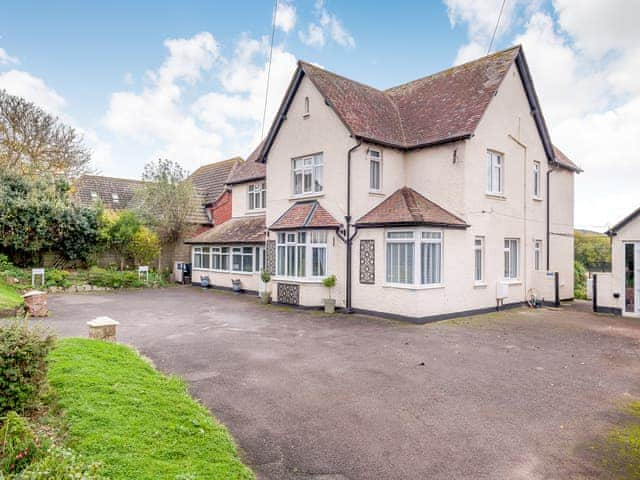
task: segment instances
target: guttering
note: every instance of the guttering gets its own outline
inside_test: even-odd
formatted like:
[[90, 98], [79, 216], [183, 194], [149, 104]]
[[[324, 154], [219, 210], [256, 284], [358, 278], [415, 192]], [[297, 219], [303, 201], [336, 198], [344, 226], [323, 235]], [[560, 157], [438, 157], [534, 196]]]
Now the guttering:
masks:
[[396, 149], [407, 152], [408, 151], [451, 143], [460, 141], [467, 140], [473, 137], [473, 133], [462, 134], [453, 136], [420, 144], [412, 145], [405, 145], [397, 144], [380, 140], [358, 135], [354, 138], [358, 138], [361, 142], [365, 142], [385, 147]]
[[345, 307], [346, 313], [353, 313], [352, 304], [352, 242], [353, 238], [350, 231], [351, 227], [351, 167], [352, 153], [362, 145], [362, 140], [358, 139], [356, 144], [349, 149], [347, 155], [347, 209], [345, 219], [346, 226], [345, 231], [345, 235], [347, 248], [346, 263], [346, 303]]
[[378, 228], [407, 227], [435, 227], [453, 229], [466, 229], [471, 225], [465, 224], [453, 224], [430, 222], [379, 222], [377, 223], [363, 223], [365, 224], [356, 223], [355, 227], [359, 229]]

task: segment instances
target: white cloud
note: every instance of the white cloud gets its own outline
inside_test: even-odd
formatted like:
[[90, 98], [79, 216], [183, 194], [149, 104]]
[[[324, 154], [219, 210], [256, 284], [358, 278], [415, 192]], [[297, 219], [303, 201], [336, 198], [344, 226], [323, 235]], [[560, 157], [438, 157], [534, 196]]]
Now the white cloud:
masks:
[[126, 85], [132, 86], [134, 83], [134, 78], [132, 73], [130, 72], [128, 72], [123, 76], [123, 80]]
[[328, 11], [323, 0], [316, 0], [314, 8], [318, 23], [312, 22], [308, 25], [306, 32], [302, 31], [298, 33], [302, 42], [310, 46], [319, 48], [325, 45], [325, 38], [329, 38], [339, 45], [346, 48], [354, 48], [356, 44], [354, 38], [344, 26], [341, 20], [334, 14]]
[[0, 74], [0, 89], [5, 89], [9, 94], [22, 97], [34, 103], [54, 115], [61, 115], [66, 103], [65, 99], [49, 86], [40, 78], [23, 71], [17, 70], [10, 70]]
[[310, 23], [307, 28], [306, 32], [300, 30], [299, 35], [301, 41], [305, 44], [314, 47], [319, 48], [323, 47], [325, 43], [324, 32], [321, 27], [314, 23]]
[[275, 20], [275, 26], [280, 29], [286, 33], [292, 30], [295, 26], [297, 19], [295, 6], [291, 3], [285, 0], [278, 1]]
[[[221, 56], [216, 41], [210, 33], [205, 32], [188, 39], [176, 39], [165, 42], [168, 52], [167, 58], [157, 70], [146, 72], [149, 82], [141, 92], [123, 91], [112, 94], [104, 123], [117, 136], [143, 144], [151, 156], [140, 161], [147, 161], [159, 157], [167, 157], [179, 162], [191, 170], [202, 164], [222, 159], [231, 154], [247, 155], [259, 140], [266, 82], [268, 47], [267, 38], [257, 40], [244, 35], [238, 42], [232, 55], [228, 58]], [[273, 53], [268, 111], [268, 120], [272, 118], [296, 65], [294, 56], [275, 45]], [[201, 82], [205, 72], [208, 79], [217, 79], [219, 84]]]
[[16, 57], [10, 56], [6, 51], [6, 50], [0, 47], [0, 65], [3, 65], [16, 64], [20, 63], [18, 58]]

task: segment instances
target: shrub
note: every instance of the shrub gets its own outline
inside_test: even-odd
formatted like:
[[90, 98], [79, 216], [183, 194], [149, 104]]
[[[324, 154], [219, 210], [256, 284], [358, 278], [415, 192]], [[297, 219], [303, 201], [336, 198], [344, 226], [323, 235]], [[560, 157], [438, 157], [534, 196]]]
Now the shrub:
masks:
[[3, 420], [2, 428], [0, 428], [0, 472], [6, 474], [13, 474], [21, 471], [37, 456], [40, 443], [27, 421], [14, 412], [9, 412]]
[[27, 325], [16, 321], [9, 324], [0, 325], [0, 393], [0, 416], [11, 410], [21, 412], [34, 404], [46, 380], [47, 368], [47, 356], [54, 343], [54, 337], [40, 328], [35, 327], [30, 329]]
[[55, 269], [51, 269], [46, 272], [46, 283], [45, 283], [47, 287], [55, 286], [67, 288], [71, 285], [71, 283], [68, 278], [69, 276], [69, 272], [62, 270]]
[[135, 260], [138, 264], [145, 265], [149, 264], [160, 255], [161, 247], [157, 235], [147, 228], [142, 226], [135, 234], [129, 247], [129, 253]]
[[271, 274], [266, 270], [262, 270], [261, 275], [261, 280], [265, 283], [269, 283], [271, 280]]
[[88, 480], [100, 480], [104, 478], [100, 473], [101, 465], [95, 462], [89, 463], [71, 450], [56, 446], [51, 446], [46, 452], [43, 458], [24, 469], [20, 474], [15, 477], [15, 480], [67, 480], [71, 479]]
[[133, 271], [122, 271], [110, 270], [94, 267], [89, 270], [88, 283], [95, 286], [105, 287], [118, 289], [119, 288], [124, 288], [141, 287], [145, 285], [144, 281], [138, 277], [138, 273]]
[[584, 266], [578, 261], [574, 261], [574, 297], [578, 299], [586, 299], [586, 270]]

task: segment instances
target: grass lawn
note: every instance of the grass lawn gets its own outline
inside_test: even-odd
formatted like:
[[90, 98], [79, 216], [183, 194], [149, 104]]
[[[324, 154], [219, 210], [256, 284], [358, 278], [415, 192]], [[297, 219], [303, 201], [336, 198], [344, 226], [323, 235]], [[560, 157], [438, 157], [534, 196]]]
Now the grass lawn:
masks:
[[20, 294], [12, 287], [0, 279], [0, 310], [9, 309], [13, 309], [23, 304], [23, 300]]
[[89, 458], [103, 463], [105, 477], [112, 479], [175, 479], [183, 480], [208, 479], [253, 479], [253, 473], [240, 461], [233, 440], [227, 430], [213, 418], [207, 410], [189, 396], [185, 383], [178, 378], [163, 376], [130, 348], [122, 345], [86, 339], [73, 338], [61, 340], [52, 353], [49, 377], [68, 427], [67, 442], [70, 447]]

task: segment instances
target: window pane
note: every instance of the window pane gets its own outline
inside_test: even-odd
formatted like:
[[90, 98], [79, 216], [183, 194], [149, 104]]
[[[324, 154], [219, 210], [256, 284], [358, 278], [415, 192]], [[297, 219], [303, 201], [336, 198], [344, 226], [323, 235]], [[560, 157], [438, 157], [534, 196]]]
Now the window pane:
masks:
[[253, 259], [253, 255], [243, 255], [242, 271], [247, 272], [251, 272], [252, 270]]
[[312, 247], [312, 275], [316, 277], [321, 277], [326, 275], [326, 248], [322, 247]]
[[282, 246], [278, 246], [278, 266], [277, 271], [278, 275], [280, 275], [284, 276], [285, 274], [286, 256], [286, 247]]
[[312, 231], [311, 234], [311, 243], [318, 244], [318, 243], [323, 244], [325, 244], [327, 240], [327, 232], [324, 230], [318, 230], [316, 231]]
[[295, 248], [297, 247], [292, 246], [288, 246], [287, 249], [287, 271], [286, 275], [289, 276], [295, 276], [296, 271], [295, 266]]
[[482, 279], [482, 251], [478, 249], [475, 252], [475, 275], [474, 277], [475, 281], [481, 281]]
[[299, 232], [298, 235], [298, 243], [306, 243], [306, 232]]
[[312, 171], [310, 170], [305, 170], [304, 173], [304, 180], [303, 191], [306, 193], [311, 192], [312, 186]]
[[303, 172], [299, 171], [294, 173], [294, 193], [297, 194], [301, 194], [302, 192], [302, 173]]
[[422, 243], [422, 257], [421, 261], [422, 271], [422, 284], [436, 284], [440, 283], [441, 253], [441, 244], [437, 243]]
[[370, 188], [376, 190], [380, 190], [380, 162], [376, 160], [370, 160]]
[[388, 232], [387, 234], [387, 238], [390, 239], [413, 239], [414, 234], [412, 233], [414, 232]]
[[414, 253], [414, 243], [387, 243], [387, 281], [391, 283], [402, 283], [409, 284], [413, 283]]
[[323, 190], [323, 169], [322, 165], [318, 166], [315, 166], [313, 170], [314, 176], [314, 192], [319, 192]]
[[306, 273], [306, 246], [297, 246], [297, 277], [304, 277]]
[[242, 255], [238, 254], [233, 254], [232, 257], [232, 271], [239, 271], [241, 270], [242, 262]]

